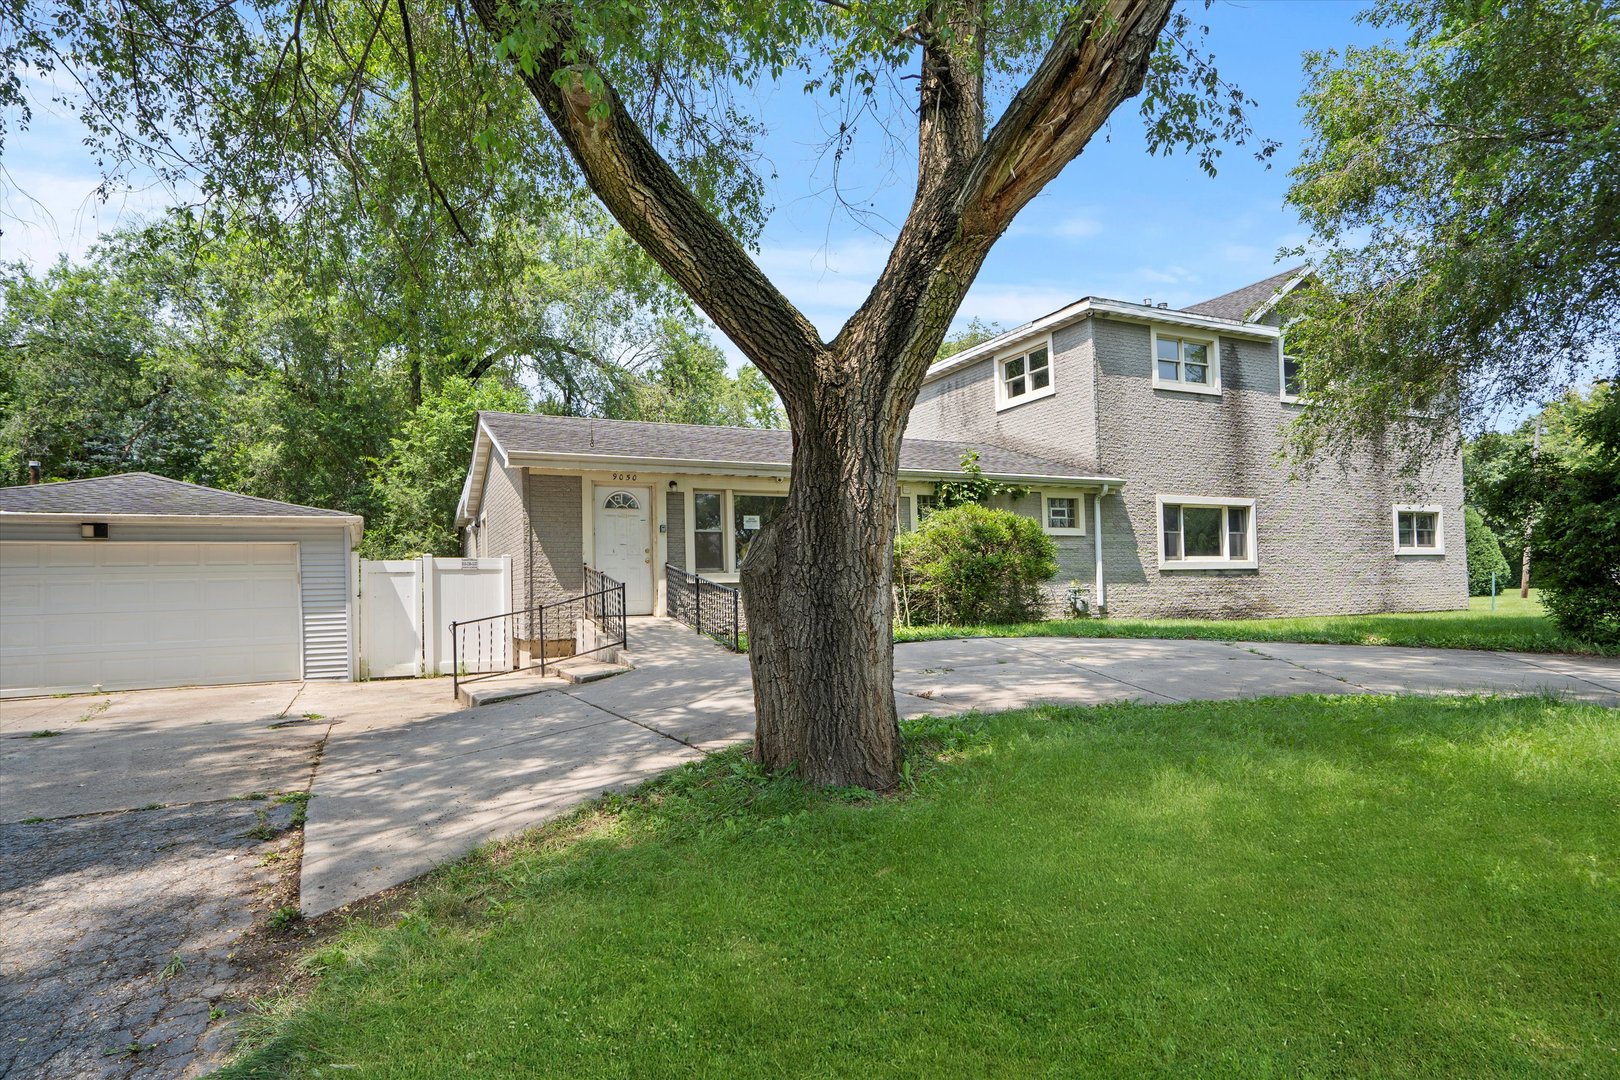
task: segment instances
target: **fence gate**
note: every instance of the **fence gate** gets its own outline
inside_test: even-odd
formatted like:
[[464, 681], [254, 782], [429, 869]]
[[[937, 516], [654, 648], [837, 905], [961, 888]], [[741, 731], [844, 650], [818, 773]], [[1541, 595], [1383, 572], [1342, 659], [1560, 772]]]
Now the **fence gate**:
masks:
[[[504, 613], [512, 604], [511, 556], [473, 559], [424, 557], [412, 560], [360, 561], [360, 649], [362, 678], [406, 677], [451, 673], [450, 622]], [[509, 640], [486, 657], [493, 670], [511, 667], [513, 659]]]

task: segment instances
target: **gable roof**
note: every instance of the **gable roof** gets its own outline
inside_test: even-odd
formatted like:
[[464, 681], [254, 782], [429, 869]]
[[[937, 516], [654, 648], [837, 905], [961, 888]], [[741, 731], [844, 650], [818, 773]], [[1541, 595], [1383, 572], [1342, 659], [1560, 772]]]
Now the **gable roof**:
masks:
[[[791, 465], [792, 433], [788, 430], [641, 422], [535, 414], [481, 412], [472, 463], [458, 509], [458, 525], [476, 516], [482, 477], [492, 453], [506, 466], [605, 468], [629, 466], [670, 471], [787, 473]], [[959, 474], [963, 453], [977, 450], [984, 475], [1004, 480], [1123, 485], [1123, 479], [1106, 474], [1096, 463], [1061, 462], [977, 441], [965, 442], [903, 438], [898, 463], [902, 476], [948, 477]]]
[[1309, 265], [1301, 264], [1262, 280], [1199, 303], [1186, 306], [1182, 311], [1240, 322], [1260, 317], [1283, 295], [1296, 286], [1309, 270]]
[[347, 513], [254, 497], [167, 478], [146, 472], [134, 472], [87, 479], [0, 488], [0, 513], [103, 517], [120, 516], [206, 518], [242, 517], [257, 519], [322, 519], [337, 523], [361, 523], [364, 519]]

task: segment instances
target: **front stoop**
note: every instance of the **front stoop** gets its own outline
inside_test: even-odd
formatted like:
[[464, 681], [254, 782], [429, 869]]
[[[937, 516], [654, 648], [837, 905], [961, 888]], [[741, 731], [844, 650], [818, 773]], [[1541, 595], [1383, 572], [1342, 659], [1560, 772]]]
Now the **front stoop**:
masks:
[[465, 708], [475, 708], [555, 690], [595, 682], [633, 669], [634, 665], [627, 651], [617, 650], [604, 657], [593, 655], [548, 663], [548, 674], [542, 679], [535, 670], [462, 686], [457, 693], [458, 702]]

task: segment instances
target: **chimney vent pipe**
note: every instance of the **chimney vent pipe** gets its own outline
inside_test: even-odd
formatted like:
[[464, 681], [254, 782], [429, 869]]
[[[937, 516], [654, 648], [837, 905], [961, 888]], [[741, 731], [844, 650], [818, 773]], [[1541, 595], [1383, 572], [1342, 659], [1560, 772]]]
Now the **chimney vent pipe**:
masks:
[[33, 485], [37, 485], [41, 483], [41, 463], [37, 460], [29, 460], [27, 464], [28, 474], [28, 484]]

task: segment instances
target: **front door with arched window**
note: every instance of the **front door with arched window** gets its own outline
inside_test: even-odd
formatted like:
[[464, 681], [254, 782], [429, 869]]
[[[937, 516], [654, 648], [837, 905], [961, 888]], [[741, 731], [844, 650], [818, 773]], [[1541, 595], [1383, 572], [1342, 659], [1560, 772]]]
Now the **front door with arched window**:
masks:
[[595, 490], [593, 567], [625, 584], [625, 602], [628, 615], [652, 613], [653, 539], [651, 524], [651, 501], [649, 489], [640, 487], [598, 486]]

